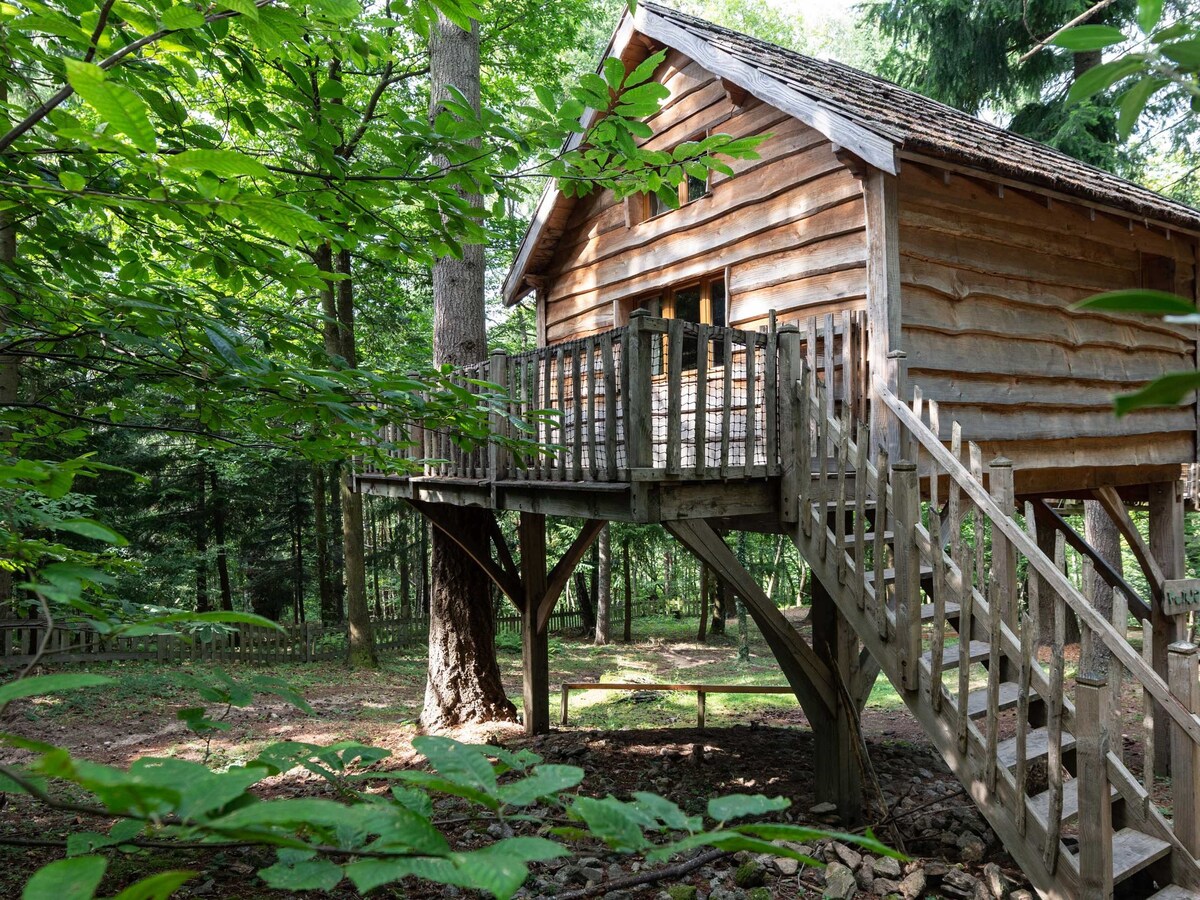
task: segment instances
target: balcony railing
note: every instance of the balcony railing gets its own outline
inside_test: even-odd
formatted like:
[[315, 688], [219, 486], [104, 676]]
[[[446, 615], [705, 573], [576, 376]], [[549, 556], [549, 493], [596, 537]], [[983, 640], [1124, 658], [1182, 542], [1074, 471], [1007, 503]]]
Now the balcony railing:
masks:
[[748, 331], [652, 317], [638, 309], [625, 327], [515, 355], [494, 352], [489, 360], [456, 371], [454, 381], [473, 395], [488, 395], [496, 406], [491, 422], [494, 435], [527, 441], [525, 453], [506, 440], [464, 448], [446, 434], [417, 426], [390, 426], [380, 437], [421, 476], [429, 478], [510, 481], [623, 483], [647, 480], [718, 480], [779, 476], [793, 444], [790, 404], [782, 392], [793, 389], [805, 364], [832, 388], [829, 402], [855, 421], [868, 421], [869, 375], [865, 313], [849, 312], [809, 320], [804, 328], [791, 325]]

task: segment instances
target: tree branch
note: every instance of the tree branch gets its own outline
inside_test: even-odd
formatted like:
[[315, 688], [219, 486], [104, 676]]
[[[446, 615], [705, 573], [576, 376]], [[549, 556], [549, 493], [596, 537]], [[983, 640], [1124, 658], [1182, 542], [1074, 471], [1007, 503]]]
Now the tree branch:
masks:
[[1061, 34], [1069, 29], [1086, 21], [1094, 15], [1111, 5], [1116, 0], [1100, 0], [1090, 8], [1042, 40], [1036, 43], [1034, 47], [1019, 58], [1018, 64], [1025, 63], [1048, 45]]

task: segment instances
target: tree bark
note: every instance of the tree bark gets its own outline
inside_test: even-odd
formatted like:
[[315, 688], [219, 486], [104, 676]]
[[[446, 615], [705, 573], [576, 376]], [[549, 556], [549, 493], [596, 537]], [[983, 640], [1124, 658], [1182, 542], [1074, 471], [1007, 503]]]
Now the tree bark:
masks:
[[625, 603], [623, 613], [623, 641], [628, 644], [632, 639], [632, 617], [633, 595], [631, 574], [630, 543], [627, 537], [623, 542], [623, 574]]
[[[0, 407], [14, 403], [19, 399], [20, 379], [19, 357], [9, 354], [0, 354]], [[15, 262], [17, 255], [17, 230], [9, 211], [0, 211], [0, 267], [5, 267]], [[0, 567], [0, 618], [14, 618], [17, 613], [14, 603], [14, 575], [4, 567]], [[0, 126], [8, 127], [8, 117], [4, 111], [8, 100], [8, 85], [6, 79], [0, 79]], [[10, 322], [9, 297], [0, 295], [0, 329], [6, 328]], [[11, 439], [11, 429], [0, 428], [0, 445], [8, 443]]]
[[208, 518], [206, 496], [208, 480], [207, 463], [202, 455], [197, 462], [197, 490], [193, 524], [196, 559], [196, 612], [208, 612], [211, 608], [208, 587]]
[[316, 573], [317, 577], [320, 615], [322, 624], [329, 625], [336, 623], [338, 619], [330, 570], [329, 541], [329, 526], [327, 506], [327, 490], [325, 472], [321, 464], [316, 464], [312, 469], [313, 512], [314, 516]]
[[710, 581], [709, 567], [701, 561], [700, 566], [700, 609], [697, 640], [703, 644], [706, 640], [707, 636], [709, 607]]
[[[1084, 502], [1085, 518], [1085, 540], [1119, 573], [1123, 573], [1120, 531], [1099, 501], [1088, 500]], [[1113, 618], [1115, 596], [1113, 588], [1093, 569], [1091, 573], [1090, 584], [1084, 586], [1085, 592], [1095, 607], [1111, 622]], [[1098, 640], [1088, 640], [1085, 655], [1081, 660], [1080, 673], [1100, 677], [1108, 676], [1110, 652], [1103, 642]]]
[[607, 645], [611, 639], [612, 562], [610, 540], [610, 526], [606, 525], [601, 531], [597, 539], [598, 557], [597, 575], [595, 645]]
[[[441, 727], [463, 723], [516, 719], [516, 709], [504, 693], [494, 646], [494, 623], [487, 575], [439, 529], [433, 529], [432, 544], [428, 679], [421, 722], [424, 727]], [[465, 365], [483, 360], [487, 353], [484, 289], [485, 263], [483, 245], [465, 244], [461, 258], [441, 257], [433, 266], [434, 322], [434, 362], [439, 365]], [[478, 26], [474, 24], [470, 31], [463, 30], [440, 14], [430, 33], [431, 121], [436, 120], [453, 86], [474, 110], [480, 109], [480, 51]], [[488, 546], [487, 512], [460, 506], [446, 511], [458, 535], [475, 535], [479, 546]], [[482, 205], [480, 196], [463, 195], [470, 206]]]

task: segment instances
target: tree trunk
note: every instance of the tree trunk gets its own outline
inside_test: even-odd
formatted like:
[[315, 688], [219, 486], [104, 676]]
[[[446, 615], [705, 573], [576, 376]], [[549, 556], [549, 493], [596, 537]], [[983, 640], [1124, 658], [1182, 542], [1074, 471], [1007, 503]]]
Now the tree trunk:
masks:
[[[19, 357], [8, 354], [0, 354], [0, 407], [14, 403], [19, 399], [20, 379]], [[11, 215], [8, 211], [0, 211], [0, 267], [15, 262], [17, 256], [17, 231]], [[5, 567], [0, 567], [0, 618], [15, 618], [17, 614], [14, 602], [14, 574]], [[8, 98], [8, 84], [6, 79], [0, 79], [0, 124], [7, 127], [9, 120], [5, 111]], [[8, 299], [0, 294], [0, 331], [9, 325], [7, 307]], [[11, 429], [0, 428], [0, 444], [7, 444], [11, 439]], [[9, 455], [7, 450], [0, 455]]]
[[409, 530], [407, 509], [402, 505], [398, 512], [397, 539], [400, 547], [399, 566], [399, 588], [400, 592], [399, 617], [406, 622], [411, 619], [411, 610], [410, 595], [411, 591]]
[[215, 466], [210, 471], [211, 503], [212, 501], [214, 537], [217, 544], [216, 551], [216, 562], [221, 600], [221, 609], [225, 611], [233, 611], [232, 591], [229, 571], [226, 522], [227, 512], [227, 501], [219, 486], [218, 476]]
[[586, 576], [582, 571], [576, 570], [574, 574], [574, 582], [577, 604], [580, 614], [583, 634], [594, 633], [596, 626], [596, 612]]
[[597, 539], [598, 557], [597, 578], [595, 644], [606, 645], [611, 641], [611, 616], [612, 568], [610, 537], [610, 526], [606, 525], [601, 531]]
[[623, 613], [623, 641], [628, 644], [632, 639], [632, 615], [633, 597], [631, 573], [630, 543], [627, 537], [623, 543], [623, 574], [625, 603]]
[[726, 621], [729, 616], [728, 605], [728, 594], [723, 579], [717, 579], [714, 608], [709, 631], [715, 635], [724, 635], [726, 631]]
[[337, 614], [333, 585], [330, 570], [329, 545], [329, 526], [327, 506], [327, 490], [325, 472], [321, 464], [312, 467], [312, 485], [316, 551], [315, 557], [321, 624], [330, 625], [339, 621]]
[[700, 609], [697, 640], [702, 643], [706, 641], [707, 636], [709, 605], [710, 579], [708, 566], [700, 562]]
[[[504, 693], [494, 646], [494, 624], [487, 575], [451, 540], [436, 528], [432, 536], [432, 549], [428, 679], [421, 724], [428, 728], [471, 722], [516, 719], [516, 709]], [[485, 262], [483, 245], [466, 244], [461, 258], [441, 257], [433, 266], [434, 322], [434, 362], [439, 365], [465, 365], [483, 360], [487, 352], [484, 295]], [[430, 30], [431, 121], [436, 119], [454, 87], [473, 109], [480, 109], [480, 51], [478, 26], [474, 24], [470, 31], [463, 30], [440, 14]], [[488, 546], [488, 512], [462, 507], [446, 510], [458, 535], [475, 535], [480, 546]], [[481, 206], [482, 197], [464, 194], [464, 199], [470, 206]]]
[[[1084, 502], [1085, 518], [1085, 538], [1092, 548], [1118, 572], [1123, 574], [1120, 531], [1099, 501], [1088, 500]], [[1109, 675], [1110, 652], [1101, 640], [1089, 640], [1087, 644], [1085, 657], [1081, 658], [1079, 673], [1100, 677]], [[1093, 604], [1109, 621], [1113, 621], [1114, 605], [1114, 590], [1093, 568], [1091, 572], [1090, 585], [1084, 585], [1085, 592]], [[1118, 628], [1124, 634], [1123, 621]]]
[[196, 612], [207, 612], [211, 610], [208, 588], [208, 521], [206, 496], [208, 477], [206, 462], [204, 457], [200, 457], [197, 464], [197, 484], [196, 507], [194, 513], [194, 535], [196, 558]]

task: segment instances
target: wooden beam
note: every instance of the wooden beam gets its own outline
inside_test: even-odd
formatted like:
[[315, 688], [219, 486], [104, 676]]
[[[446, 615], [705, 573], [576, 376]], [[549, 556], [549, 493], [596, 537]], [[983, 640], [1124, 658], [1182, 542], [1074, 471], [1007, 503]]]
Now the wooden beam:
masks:
[[1145, 574], [1154, 599], [1158, 604], [1162, 601], [1165, 578], [1163, 570], [1148, 544], [1133, 522], [1124, 503], [1116, 489], [1111, 487], [1103, 487], [1093, 490], [1093, 495], [1100, 503], [1121, 532]]
[[585, 522], [575, 540], [551, 571], [543, 594], [539, 596], [531, 593], [530, 597], [536, 597], [537, 621], [539, 630], [544, 631], [555, 606], [572, 574], [582, 558], [597, 538], [607, 523], [599, 519], [590, 519]]
[[[1164, 578], [1181, 578], [1184, 573], [1185, 548], [1181, 481], [1173, 481], [1150, 486], [1149, 539], [1150, 552]], [[1165, 680], [1169, 679], [1170, 645], [1186, 639], [1186, 616], [1168, 615], [1159, 601], [1153, 606], [1151, 659], [1154, 670]], [[1172, 717], [1166, 713], [1160, 702], [1153, 717], [1154, 730], [1155, 772], [1160, 775], [1169, 775], [1171, 763]]]
[[694, 519], [663, 523], [665, 528], [695, 555], [705, 563], [741, 598], [770, 646], [809, 720], [814, 723], [831, 722], [836, 706], [832, 672], [796, 631], [720, 537], [705, 520]]
[[446, 520], [439, 505], [409, 498], [409, 503], [471, 558], [519, 609], [524, 607], [525, 591], [520, 579], [493, 560], [487, 544], [477, 545], [473, 541], [467, 540]]
[[[863, 180], [867, 246], [867, 315], [871, 338], [869, 346], [869, 368], [873, 378], [883, 378], [888, 373], [888, 354], [901, 344], [901, 304], [898, 211], [899, 206], [897, 177], [873, 168]], [[875, 457], [881, 443], [885, 442], [894, 450], [892, 443], [898, 435], [889, 416], [879, 403], [872, 401], [870, 412], [871, 458]]]
[[720, 78], [721, 84], [726, 93], [729, 102], [735, 107], [741, 107], [745, 105], [747, 100], [750, 96], [749, 92], [744, 88], [725, 78]]
[[1071, 547], [1091, 560], [1098, 574], [1112, 587], [1123, 592], [1129, 600], [1129, 609], [1141, 622], [1150, 617], [1152, 608], [1121, 575], [1080, 535], [1042, 497], [1032, 501], [1035, 518], [1044, 521], [1063, 534], [1065, 540]]
[[507, 542], [500, 527], [498, 519], [493, 511], [489, 519], [489, 535], [499, 557], [498, 561], [501, 567], [515, 579], [520, 580], [520, 572]]
[[859, 653], [859, 658], [852, 682], [849, 686], [850, 693], [860, 714], [865, 708], [882, 668], [880, 664], [865, 646]]
[[[836, 710], [832, 722], [813, 723], [815, 752], [814, 765], [814, 793], [818, 802], [827, 801], [835, 803], [843, 824], [854, 824], [862, 817], [863, 805], [861, 768], [858, 758], [860, 734], [859, 709], [848, 691], [835, 692]], [[850, 624], [841, 613], [829, 592], [819, 578], [812, 578], [812, 610], [811, 614], [813, 650], [846, 686], [853, 683], [855, 665], [858, 661], [857, 636]]]

